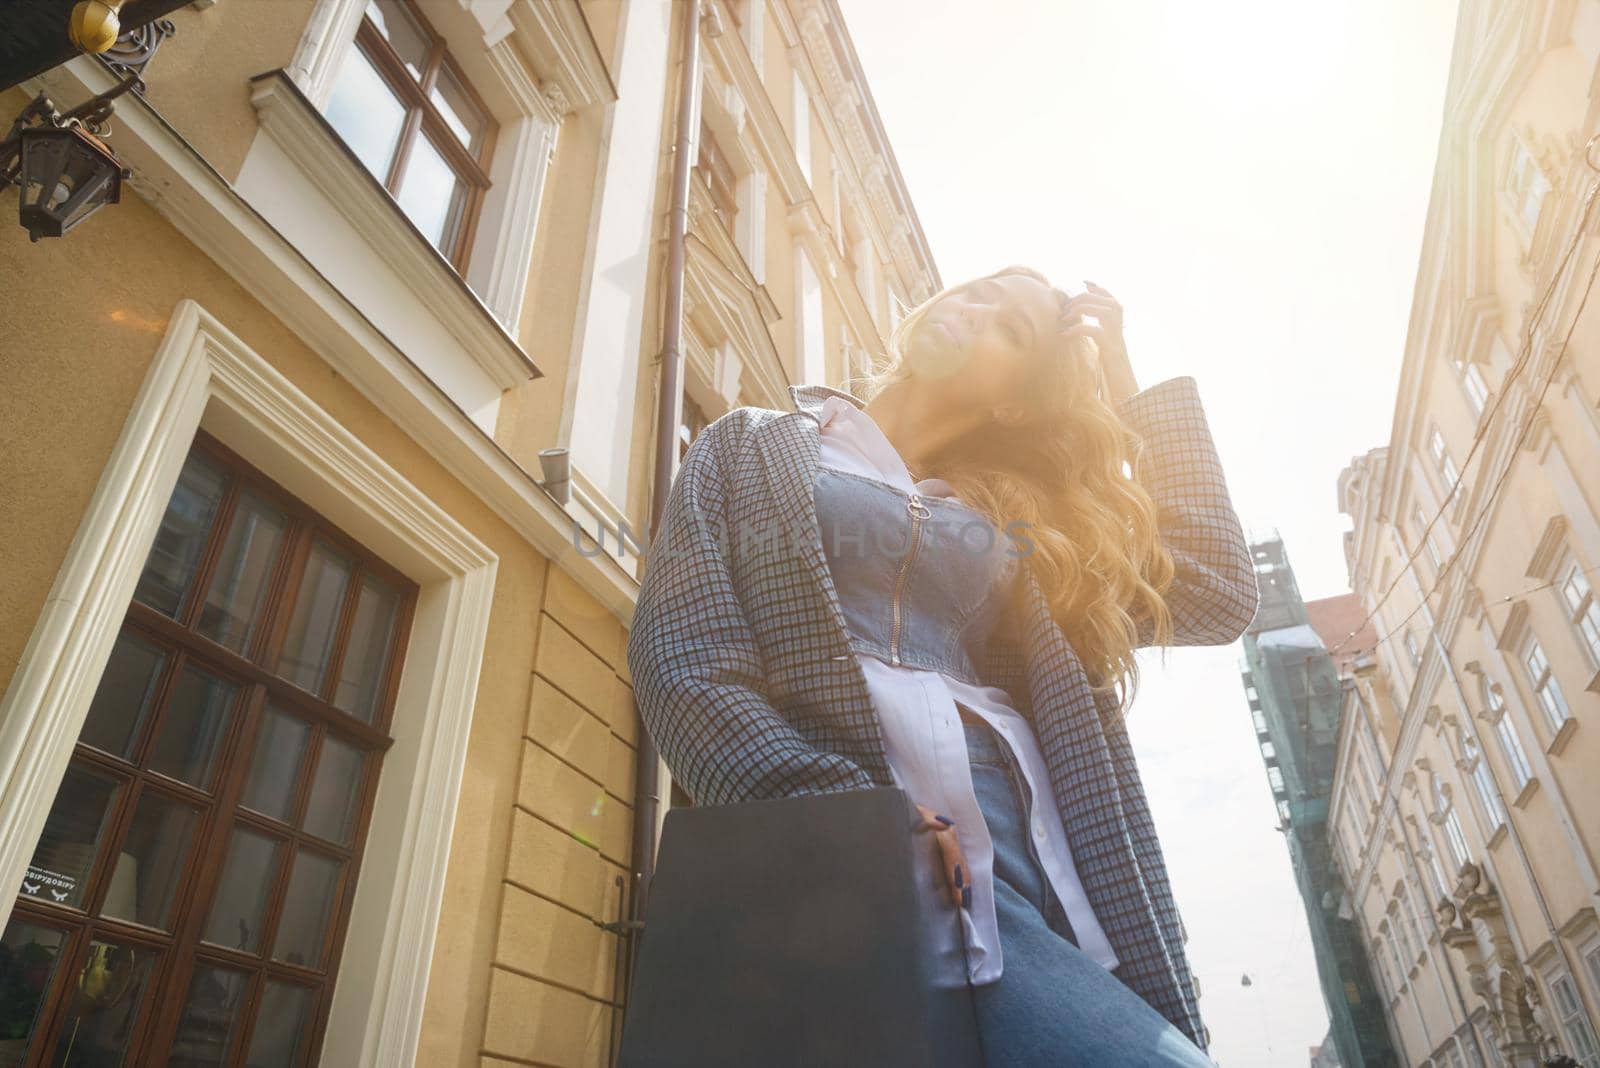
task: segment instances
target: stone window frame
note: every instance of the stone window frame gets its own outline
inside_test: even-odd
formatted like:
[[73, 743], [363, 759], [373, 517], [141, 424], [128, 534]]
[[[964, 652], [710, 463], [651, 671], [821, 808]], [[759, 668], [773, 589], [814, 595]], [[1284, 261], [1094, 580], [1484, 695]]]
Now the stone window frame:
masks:
[[[459, 56], [475, 46], [486, 50], [499, 85], [475, 81], [474, 87], [492, 106], [500, 125], [494, 151], [486, 166], [492, 182], [479, 213], [477, 228], [462, 278], [504, 328], [515, 333], [521, 317], [536, 238], [536, 224], [560, 127], [573, 105], [558, 85], [543, 85], [507, 35], [491, 42], [487, 35], [478, 42], [452, 41], [452, 52]], [[367, 0], [318, 0], [286, 72], [320, 116], [326, 106], [332, 87], [355, 44]], [[255, 100], [258, 110], [272, 108], [271, 97]], [[363, 212], [363, 223], [370, 226], [374, 213]], [[346, 195], [337, 199], [360, 211]]]
[[[408, 739], [386, 756], [322, 1050], [323, 1062], [367, 1068], [410, 1063], [415, 1053], [443, 897], [445, 877], [498, 564], [490, 549], [197, 303], [185, 298], [176, 308], [30, 637], [27, 654], [0, 700], [0, 746], [23, 757], [0, 772], [0, 807], [11, 817], [0, 823], [0, 878], [17, 887], [46, 819], [184, 459], [198, 430], [204, 429], [411, 577], [420, 587], [392, 722], [394, 736]], [[9, 917], [13, 898], [0, 899], [0, 924]]]
[[[1553, 1021], [1560, 1030], [1563, 1047], [1583, 1065], [1593, 1065], [1600, 1059], [1600, 1043], [1590, 1022], [1582, 994], [1575, 979], [1559, 961], [1541, 974], [1540, 978], [1545, 988], [1546, 1006]], [[1570, 1012], [1563, 1002], [1570, 1003]]]
[[1509, 706], [1502, 684], [1481, 669], [1478, 673], [1479, 687], [1479, 698], [1482, 703], [1480, 718], [1493, 729], [1514, 786], [1512, 805], [1520, 806], [1533, 791], [1538, 780], [1512, 716], [1509, 715]]

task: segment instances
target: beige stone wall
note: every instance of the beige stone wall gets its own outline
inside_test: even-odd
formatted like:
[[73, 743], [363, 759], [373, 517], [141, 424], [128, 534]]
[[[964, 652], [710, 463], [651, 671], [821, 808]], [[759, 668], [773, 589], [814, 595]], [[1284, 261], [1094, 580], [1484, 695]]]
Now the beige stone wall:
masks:
[[[1483, 870], [1510, 948], [1506, 963], [1531, 985], [1531, 1000], [1552, 1004], [1551, 979], [1568, 977], [1590, 1028], [1600, 1032], [1600, 776], [1600, 667], [1549, 576], [1535, 560], [1553, 520], [1566, 517], [1563, 546], [1600, 586], [1600, 481], [1600, 303], [1591, 301], [1560, 366], [1540, 357], [1512, 377], [1537, 308], [1573, 232], [1578, 208], [1595, 176], [1581, 164], [1581, 147], [1600, 125], [1590, 88], [1600, 70], [1600, 5], [1589, 0], [1559, 11], [1534, 3], [1523, 16], [1553, 19], [1550, 40], [1523, 35], [1516, 66], [1497, 67], [1506, 46], [1469, 61], [1518, 74], [1497, 86], [1497, 122], [1472, 130], [1484, 159], [1470, 189], [1460, 183], [1459, 148], [1441, 156], [1453, 220], [1476, 218], [1474, 247], [1448, 226], [1434, 230], [1422, 258], [1421, 313], [1407, 352], [1396, 433], [1383, 458], [1358, 462], [1374, 479], [1345, 504], [1355, 520], [1359, 554], [1351, 561], [1354, 587], [1371, 610], [1398, 576], [1400, 582], [1376, 615], [1382, 643], [1361, 685], [1365, 706], [1347, 705], [1347, 715], [1369, 715], [1384, 763], [1387, 797], [1368, 836], [1357, 835], [1351, 799], [1360, 793], [1348, 742], [1336, 776], [1334, 835], [1376, 968], [1387, 974], [1388, 1011], [1408, 1064], [1448, 1061], [1454, 1043], [1488, 1042], [1497, 1024], [1491, 1007], [1472, 987], [1473, 950], [1448, 944], [1431, 908], [1457, 881], [1442, 810], [1429, 787], [1437, 772], [1462, 830], [1469, 860]], [[1552, 182], [1536, 229], [1524, 223], [1505, 168], [1518, 141], [1528, 146]], [[1460, 368], [1466, 338], [1453, 329], [1471, 306], [1494, 337], [1482, 369], [1491, 396], [1484, 416], [1475, 411]], [[1558, 288], [1539, 332], [1553, 346], [1574, 319], [1597, 248], [1591, 239], [1578, 248], [1574, 280]], [[1537, 637], [1572, 716], [1557, 730], [1543, 710], [1519, 651], [1525, 634]], [[1390, 965], [1381, 925], [1395, 923], [1401, 887], [1417, 902], [1422, 944], [1400, 970]], [[1532, 780], [1521, 789], [1481, 687], [1486, 677], [1502, 686], [1512, 728], [1531, 767]], [[1461, 492], [1434, 528], [1435, 553], [1424, 548], [1416, 510], [1431, 520], [1451, 487], [1429, 449], [1435, 426], [1463, 479]], [[1440, 582], [1439, 565], [1481, 530], [1482, 544], [1456, 583]], [[1550, 1050], [1579, 1051], [1560, 1021], [1548, 1015], [1542, 1023]], [[1498, 454], [1512, 459], [1492, 507], [1484, 463]], [[1425, 842], [1442, 860], [1450, 887], [1439, 895], [1420, 852]], [[1480, 745], [1491, 801], [1482, 800], [1463, 737]], [[1340, 838], [1363, 840], [1368, 861], [1351, 865]], [[1420, 664], [1406, 651], [1407, 632], [1417, 639]], [[1464, 263], [1469, 246], [1485, 259]], [[1485, 439], [1469, 465], [1474, 437]], [[1463, 19], [1485, 6], [1467, 3]], [[1446, 655], [1432, 645], [1436, 629]]]
[[[16, 225], [0, 226], [0, 270], [9, 282], [0, 310], [0, 485], [7, 487], [0, 513], [0, 561], [9, 577], [5, 611], [0, 614], [0, 679], [10, 679], [173, 309], [182, 298], [193, 298], [499, 555], [497, 581], [448, 867], [418, 1065], [476, 1065], [482, 1040], [503, 910], [565, 948], [570, 940], [554, 914], [508, 906], [508, 871], [538, 866], [544, 846], [513, 821], [513, 799], [545, 791], [545, 811], [558, 804], [565, 788], [582, 795], [585, 813], [597, 797], [569, 767], [560, 785], [522, 751], [530, 733], [560, 748], [555, 729], [529, 728], [530, 706], [547, 707], [536, 699], [536, 638], [544, 634], [547, 673], [572, 685], [568, 671], [582, 663], [530, 606], [546, 605], [547, 563], [422, 448], [136, 196], [102, 211], [65, 239], [32, 244]], [[626, 813], [604, 804], [597, 824], [577, 827], [622, 860], [627, 847]], [[576, 688], [596, 711], [610, 715], [626, 685], [607, 666], [603, 700], [590, 683]], [[632, 786], [605, 762], [596, 776], [626, 798]], [[573, 611], [563, 612], [569, 626], [590, 635]], [[617, 729], [627, 735], [629, 720], [619, 714]], [[549, 667], [555, 649], [566, 659]]]

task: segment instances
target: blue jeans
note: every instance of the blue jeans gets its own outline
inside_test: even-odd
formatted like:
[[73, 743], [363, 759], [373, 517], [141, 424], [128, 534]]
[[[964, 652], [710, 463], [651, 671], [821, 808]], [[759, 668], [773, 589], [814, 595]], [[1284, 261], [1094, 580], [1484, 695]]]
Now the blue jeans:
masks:
[[1026, 783], [1002, 741], [987, 725], [963, 719], [976, 796], [994, 844], [994, 892], [1003, 963], [999, 981], [973, 987], [985, 1063], [992, 1068], [1016, 1068], [1117, 1065], [1121, 1068], [1214, 1068], [1213, 1063], [1180, 1031], [1106, 969], [1076, 948], [1067, 918], [1034, 854], [1028, 833]]

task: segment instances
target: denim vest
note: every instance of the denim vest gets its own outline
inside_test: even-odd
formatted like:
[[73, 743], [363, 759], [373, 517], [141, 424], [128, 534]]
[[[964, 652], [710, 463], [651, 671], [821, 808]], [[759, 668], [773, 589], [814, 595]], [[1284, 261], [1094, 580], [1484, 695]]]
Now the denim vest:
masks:
[[1004, 595], [1020, 565], [1019, 554], [1012, 540], [983, 514], [952, 498], [923, 497], [869, 476], [820, 465], [815, 486], [816, 509], [823, 545], [850, 633], [851, 648], [893, 664], [940, 672], [979, 686], [976, 667], [1004, 606]]

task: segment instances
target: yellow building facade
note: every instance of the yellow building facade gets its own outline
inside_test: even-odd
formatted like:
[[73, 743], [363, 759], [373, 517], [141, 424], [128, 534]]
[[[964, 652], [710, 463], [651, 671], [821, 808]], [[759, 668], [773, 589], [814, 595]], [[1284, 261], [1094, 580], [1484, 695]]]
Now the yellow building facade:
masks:
[[1329, 834], [1346, 883], [1340, 907], [1362, 924], [1396, 1044], [1409, 1066], [1539, 1065], [1557, 1054], [1600, 1065], [1600, 851], [1600, 608], [1592, 589], [1600, 576], [1600, 303], [1589, 302], [1600, 252], [1600, 213], [1593, 206], [1600, 157], [1591, 141], [1600, 129], [1600, 2], [1502, 4], [1467, 0], [1461, 5], [1439, 149], [1390, 443], [1354, 460], [1339, 478], [1340, 507], [1354, 522], [1345, 542], [1352, 586], [1378, 626], [1379, 646], [1348, 671]]
[[[213, 0], [177, 8], [137, 91], [119, 99], [108, 143], [132, 173], [121, 198], [62, 238], [33, 243], [10, 221], [0, 226], [0, 487], [0, 543], [10, 583], [0, 616], [0, 871], [20, 892], [4, 897], [0, 1063], [31, 1064], [74, 1042], [80, 1055], [337, 1065], [607, 1065], [613, 1056], [623, 999], [639, 728], [623, 653], [648, 524], [685, 5], [664, 0]], [[842, 383], [865, 367], [902, 312], [940, 287], [935, 268], [834, 0], [704, 0], [685, 259], [683, 440], [732, 406], [786, 407], [790, 382]], [[125, 71], [84, 55], [0, 93], [5, 123], [41, 91], [64, 110], [114, 86]], [[540, 451], [567, 449], [570, 492], [546, 483]]]

